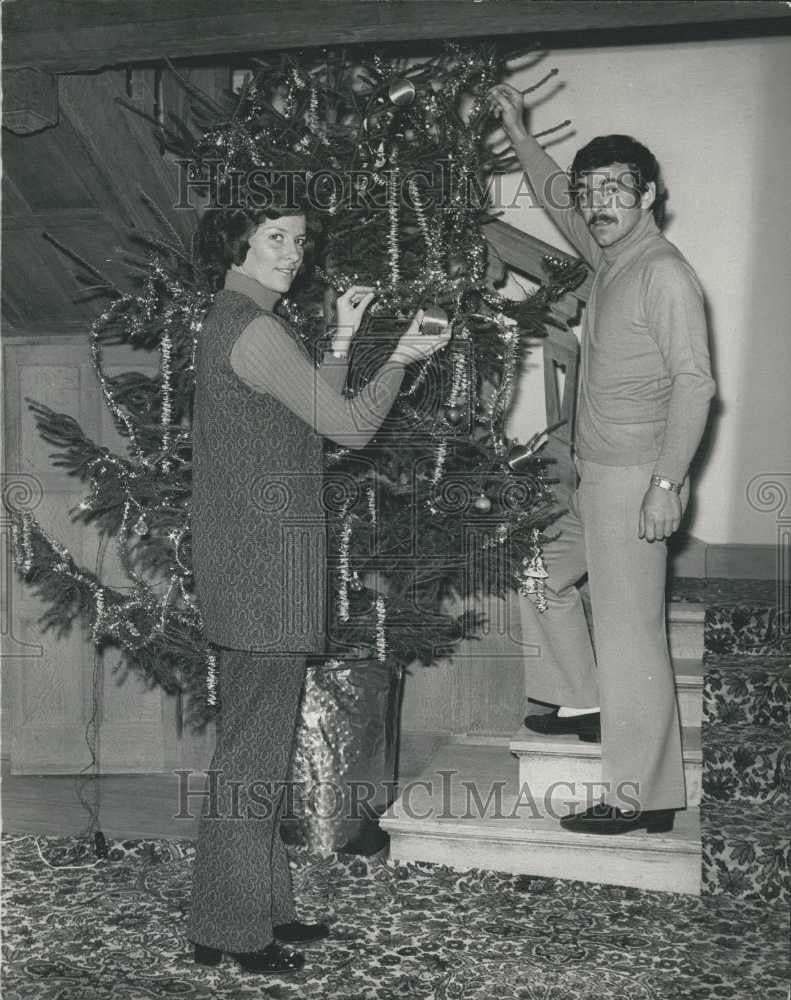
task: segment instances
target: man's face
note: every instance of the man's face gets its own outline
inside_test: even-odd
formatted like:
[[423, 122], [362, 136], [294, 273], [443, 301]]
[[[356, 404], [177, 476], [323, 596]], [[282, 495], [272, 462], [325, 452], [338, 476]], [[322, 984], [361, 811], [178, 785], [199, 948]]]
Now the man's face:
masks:
[[650, 212], [656, 195], [655, 183], [650, 182], [642, 194], [638, 189], [636, 181], [628, 166], [616, 162], [582, 174], [576, 193], [578, 207], [595, 240], [600, 247], [610, 247], [616, 245], [628, 236], [646, 214]]

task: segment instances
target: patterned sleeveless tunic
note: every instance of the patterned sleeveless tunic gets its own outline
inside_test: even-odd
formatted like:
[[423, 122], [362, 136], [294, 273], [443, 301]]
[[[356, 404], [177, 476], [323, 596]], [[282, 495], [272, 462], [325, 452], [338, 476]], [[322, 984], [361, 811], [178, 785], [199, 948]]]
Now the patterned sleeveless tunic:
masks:
[[197, 351], [193, 431], [193, 483], [192, 542], [196, 589], [209, 640], [216, 645], [243, 650], [290, 652], [320, 652], [325, 632], [325, 525], [322, 504], [322, 438], [277, 399], [249, 388], [232, 370], [230, 356], [234, 343], [249, 322], [266, 311], [238, 291], [221, 290], [204, 322]]

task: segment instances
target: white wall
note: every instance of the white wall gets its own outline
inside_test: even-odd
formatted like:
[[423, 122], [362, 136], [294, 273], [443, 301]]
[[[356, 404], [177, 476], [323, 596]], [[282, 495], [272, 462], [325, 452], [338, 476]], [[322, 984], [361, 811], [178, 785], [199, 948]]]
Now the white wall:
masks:
[[[530, 127], [536, 132], [569, 118], [576, 134], [553, 144], [548, 151], [567, 169], [576, 150], [596, 135], [617, 132], [630, 134], [646, 143], [660, 160], [670, 194], [667, 234], [695, 267], [707, 295], [720, 412], [705, 446], [689, 531], [706, 542], [772, 544], [776, 536], [775, 514], [753, 510], [746, 498], [747, 483], [759, 473], [783, 473], [791, 490], [791, 124], [788, 108], [791, 92], [791, 37], [649, 46], [554, 51], [535, 69], [516, 72], [511, 82], [524, 90], [552, 66], [558, 66], [558, 91], [532, 108]], [[543, 398], [540, 374], [535, 368], [527, 370], [511, 424], [512, 433], [525, 438], [542, 424]], [[557, 246], [568, 248], [540, 208], [508, 208], [503, 219]], [[518, 180], [514, 175], [502, 186], [507, 202], [512, 197]]]

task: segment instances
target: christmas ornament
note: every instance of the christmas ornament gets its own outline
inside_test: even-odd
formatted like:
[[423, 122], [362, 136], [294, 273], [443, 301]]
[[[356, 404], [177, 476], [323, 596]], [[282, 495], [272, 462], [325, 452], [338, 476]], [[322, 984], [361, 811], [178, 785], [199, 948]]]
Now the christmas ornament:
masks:
[[544, 580], [548, 578], [549, 574], [545, 566], [541, 551], [539, 530], [534, 528], [531, 533], [532, 545], [532, 556], [523, 558], [521, 571], [517, 578], [519, 595], [530, 597], [539, 612], [544, 612], [548, 606], [544, 591]]
[[449, 320], [447, 314], [440, 308], [436, 306], [430, 306], [424, 310], [424, 315], [421, 323], [420, 330], [421, 335], [432, 336], [437, 336], [443, 334], [449, 325]]
[[414, 102], [416, 95], [416, 90], [415, 86], [411, 81], [404, 79], [396, 79], [391, 82], [388, 87], [388, 96], [391, 102], [398, 107], [404, 108], [409, 106]]
[[149, 526], [146, 520], [145, 515], [141, 513], [134, 525], [133, 530], [140, 538], [146, 537], [149, 533]]
[[461, 407], [453, 406], [445, 407], [444, 414], [449, 423], [456, 425], [460, 423], [464, 419], [465, 411]]
[[492, 508], [492, 502], [486, 495], [482, 493], [474, 500], [473, 505], [476, 510], [482, 513], [489, 513]]

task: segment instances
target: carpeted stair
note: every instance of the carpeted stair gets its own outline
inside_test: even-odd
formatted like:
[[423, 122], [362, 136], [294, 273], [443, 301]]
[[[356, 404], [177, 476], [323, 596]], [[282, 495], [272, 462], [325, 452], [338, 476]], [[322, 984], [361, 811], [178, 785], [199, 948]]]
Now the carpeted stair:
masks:
[[695, 587], [695, 599], [706, 598], [703, 710], [702, 891], [708, 895], [728, 894], [744, 901], [774, 903], [787, 907], [791, 901], [791, 635], [787, 617], [780, 613], [778, 587], [761, 581], [731, 581], [713, 586], [709, 595]]

